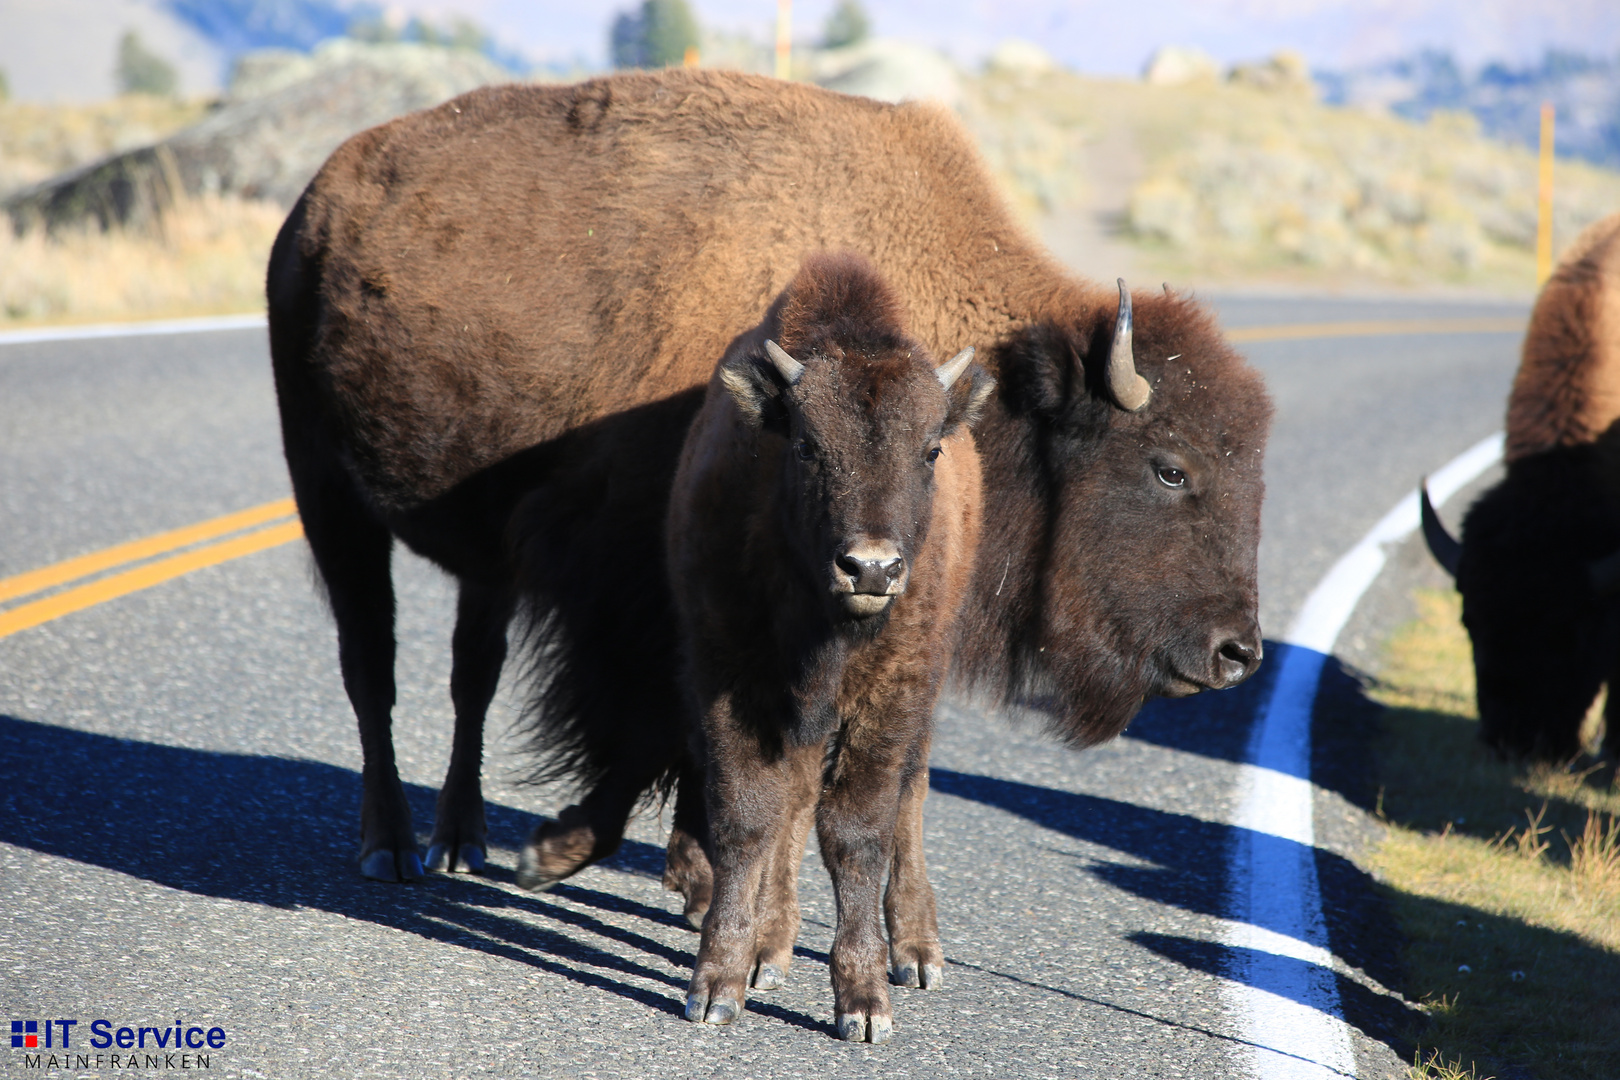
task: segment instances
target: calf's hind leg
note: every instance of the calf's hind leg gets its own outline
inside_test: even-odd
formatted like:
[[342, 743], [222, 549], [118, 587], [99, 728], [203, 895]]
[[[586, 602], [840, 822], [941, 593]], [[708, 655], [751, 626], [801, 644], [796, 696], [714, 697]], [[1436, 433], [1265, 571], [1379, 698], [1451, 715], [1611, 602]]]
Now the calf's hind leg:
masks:
[[507, 628], [513, 613], [513, 603], [507, 590], [462, 578], [459, 595], [457, 621], [452, 640], [451, 694], [455, 712], [455, 729], [450, 766], [437, 803], [436, 822], [427, 857], [427, 869], [453, 871], [463, 866], [469, 873], [483, 870], [487, 859], [487, 827], [481, 785], [481, 769], [484, 723], [507, 652]]

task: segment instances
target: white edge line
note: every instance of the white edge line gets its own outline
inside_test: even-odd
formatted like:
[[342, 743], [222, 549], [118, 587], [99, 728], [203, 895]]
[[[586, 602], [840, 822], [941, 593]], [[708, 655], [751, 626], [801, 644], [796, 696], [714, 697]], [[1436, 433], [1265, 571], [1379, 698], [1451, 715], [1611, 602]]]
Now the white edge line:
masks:
[[224, 316], [71, 326], [45, 327], [0, 332], [0, 346], [62, 341], [154, 335], [166, 335], [266, 328], [267, 322], [264, 313]]
[[[1401, 499], [1350, 551], [1340, 558], [1308, 596], [1283, 642], [1298, 648], [1285, 654], [1273, 690], [1257, 721], [1240, 780], [1240, 802], [1232, 823], [1244, 831], [1231, 865], [1233, 916], [1221, 935], [1248, 978], [1228, 984], [1227, 994], [1249, 1046], [1249, 1073], [1261, 1080], [1347, 1076], [1355, 1071], [1349, 1029], [1341, 1014], [1314, 863], [1313, 790], [1309, 777], [1311, 720], [1321, 668], [1359, 601], [1386, 563], [1385, 545], [1402, 541], [1421, 525], [1416, 491]], [[1436, 505], [1447, 500], [1502, 458], [1503, 436], [1500, 432], [1485, 438], [1428, 477], [1428, 487]]]

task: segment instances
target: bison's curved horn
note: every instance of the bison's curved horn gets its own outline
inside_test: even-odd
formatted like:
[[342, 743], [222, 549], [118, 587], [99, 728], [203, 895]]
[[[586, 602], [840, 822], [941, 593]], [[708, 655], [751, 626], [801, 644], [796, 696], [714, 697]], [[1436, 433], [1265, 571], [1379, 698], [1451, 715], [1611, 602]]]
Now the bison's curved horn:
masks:
[[975, 348], [970, 346], [960, 352], [950, 360], [936, 369], [936, 374], [944, 388], [948, 390], [966, 369], [973, 359], [975, 352]]
[[1151, 389], [1145, 379], [1136, 372], [1132, 350], [1132, 309], [1130, 295], [1122, 277], [1119, 281], [1119, 305], [1115, 331], [1108, 363], [1107, 379], [1111, 393], [1120, 407], [1128, 411], [1137, 412], [1146, 406], [1151, 396]]
[[1428, 494], [1425, 481], [1420, 484], [1420, 508], [1423, 534], [1431, 553], [1440, 565], [1455, 579], [1462, 550], [1462, 544], [1450, 535], [1436, 513]]
[[1597, 595], [1607, 597], [1620, 592], [1620, 551], [1606, 557], [1590, 562], [1587, 567], [1589, 577], [1593, 590]]
[[789, 386], [796, 384], [802, 376], [804, 371], [804, 365], [792, 357], [775, 342], [767, 338], [765, 345], [767, 356]]

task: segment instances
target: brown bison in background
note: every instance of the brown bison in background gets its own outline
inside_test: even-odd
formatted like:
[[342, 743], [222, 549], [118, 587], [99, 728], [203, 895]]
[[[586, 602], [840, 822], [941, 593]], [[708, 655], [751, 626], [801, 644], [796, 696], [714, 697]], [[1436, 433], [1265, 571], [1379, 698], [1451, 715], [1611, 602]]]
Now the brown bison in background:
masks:
[[341, 665], [365, 749], [361, 868], [385, 881], [422, 874], [388, 731], [394, 696], [390, 548], [395, 537], [458, 577], [461, 593], [453, 647], [454, 748], [429, 851], [429, 866], [482, 865], [486, 840], [479, 777], [483, 719], [506, 653], [506, 624], [522, 609], [537, 677], [531, 712], [545, 776], [577, 780], [586, 796], [539, 830], [526, 856], [529, 885], [545, 884], [613, 851], [633, 808], [657, 785], [681, 777], [670, 866], [694, 916], [705, 908], [700, 767], [688, 760], [662, 533], [675, 459], [715, 362], [814, 251], [850, 249], [867, 257], [898, 296], [911, 334], [934, 356], [972, 345], [1000, 384], [975, 432], [985, 476], [985, 524], [953, 658], [957, 684], [989, 699], [1043, 710], [1059, 737], [1080, 746], [1116, 736], [1147, 697], [1235, 685], [1259, 665], [1255, 564], [1269, 403], [1258, 378], [1223, 341], [1204, 308], [1169, 291], [1135, 296], [1126, 294], [1073, 279], [1013, 222], [969, 140], [950, 115], [924, 105], [893, 106], [757, 77], [680, 70], [616, 76], [573, 86], [482, 90], [358, 135], [333, 155], [290, 215], [272, 252], [268, 283], [272, 350], [289, 470], [307, 534], [337, 622]]
[[1453, 574], [1463, 599], [1463, 621], [1472, 639], [1482, 739], [1502, 753], [1565, 761], [1580, 753], [1579, 729], [1601, 684], [1610, 683], [1605, 749], [1613, 755], [1620, 745], [1620, 607], [1615, 598], [1620, 585], [1620, 244], [1620, 214], [1596, 223], [1581, 234], [1544, 287], [1532, 314], [1507, 411], [1504, 480], [1481, 496], [1465, 517], [1460, 544], [1445, 533], [1424, 492], [1424, 531], [1435, 557]]
[[967, 349], [937, 370], [922, 347], [905, 336], [895, 299], [862, 259], [821, 257], [810, 259], [757, 329], [738, 338], [718, 368], [683, 448], [670, 499], [667, 544], [687, 692], [705, 774], [714, 891], [685, 1004], [687, 1020], [727, 1025], [740, 1014], [748, 985], [769, 989], [785, 978], [800, 924], [795, 881], [812, 815], [838, 902], [830, 962], [839, 1035], [846, 1040], [885, 1042], [893, 1031], [879, 898], [886, 875], [893, 894], [916, 872], [906, 918], [888, 934], [898, 961], [940, 967], [942, 954], [918, 836], [895, 836], [901, 819], [920, 820], [933, 711], [949, 661], [953, 625], [971, 574], [981, 509], [978, 458], [967, 430], [994, 386]]

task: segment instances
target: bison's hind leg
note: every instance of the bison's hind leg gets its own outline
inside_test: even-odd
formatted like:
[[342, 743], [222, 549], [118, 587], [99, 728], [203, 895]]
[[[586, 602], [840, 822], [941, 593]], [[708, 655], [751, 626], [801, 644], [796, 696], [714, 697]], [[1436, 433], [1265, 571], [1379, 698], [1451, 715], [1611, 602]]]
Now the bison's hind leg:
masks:
[[391, 574], [392, 534], [344, 463], [349, 456], [333, 426], [329, 389], [315, 376], [320, 283], [319, 259], [305, 258], [298, 241], [305, 224], [306, 200], [300, 199], [276, 238], [267, 275], [270, 343], [286, 460], [302, 524], [337, 626], [342, 680], [358, 720], [363, 754], [360, 864], [364, 876], [389, 882], [423, 877], [409, 808], [397, 772], [391, 734], [391, 711], [395, 703], [395, 602]]
[[392, 536], [388, 528], [373, 515], [333, 457], [323, 461], [300, 455], [289, 437], [288, 458], [300, 516], [336, 622], [342, 680], [358, 721], [363, 756], [360, 865], [363, 876], [382, 881], [417, 880], [425, 873], [417, 851], [411, 814], [397, 770], [391, 732], [391, 711], [395, 703], [395, 601], [391, 575]]
[[682, 894], [684, 902], [683, 916], [692, 929], [701, 930], [703, 921], [712, 902], [713, 884], [712, 867], [706, 852], [708, 829], [703, 769], [687, 764], [681, 771], [678, 782], [673, 823], [666, 850], [666, 864], [662, 882], [664, 889]]
[[455, 728], [450, 766], [437, 803], [436, 822], [427, 857], [428, 870], [481, 872], [487, 862], [487, 827], [481, 785], [483, 734], [487, 710], [496, 690], [507, 651], [507, 628], [515, 609], [508, 590], [463, 578], [460, 586], [457, 620], [452, 640], [451, 694], [455, 712]]
[[619, 847], [631, 815], [640, 799], [654, 784], [663, 769], [655, 764], [641, 763], [639, 767], [620, 762], [579, 804], [566, 807], [555, 819], [544, 819], [535, 827], [520, 853], [516, 883], [527, 890], [543, 890], [614, 853]]

